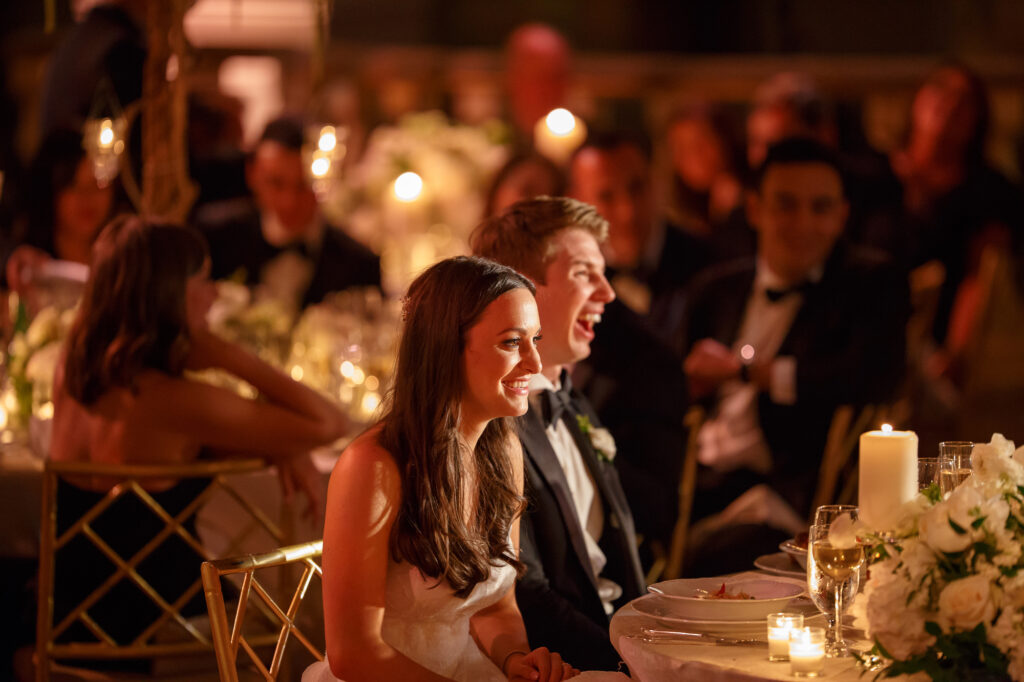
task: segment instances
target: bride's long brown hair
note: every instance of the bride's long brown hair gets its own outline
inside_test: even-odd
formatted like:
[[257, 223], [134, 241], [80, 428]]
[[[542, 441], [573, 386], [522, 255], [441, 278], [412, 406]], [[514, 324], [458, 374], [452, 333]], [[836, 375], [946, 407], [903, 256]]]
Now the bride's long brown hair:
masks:
[[[514, 432], [509, 418], [495, 418], [487, 424], [471, 456], [476, 472], [467, 471], [463, 464], [469, 454], [459, 438], [460, 402], [465, 384], [462, 359], [467, 333], [488, 305], [504, 293], [521, 287], [536, 292], [533, 283], [512, 269], [482, 258], [458, 257], [439, 262], [419, 276], [410, 286], [404, 309], [405, 323], [397, 361], [394, 384], [380, 437], [381, 445], [394, 456], [402, 476], [402, 498], [390, 540], [391, 557], [416, 565], [425, 576], [446, 580], [458, 597], [467, 597], [477, 583], [487, 580], [492, 566], [508, 563], [521, 573], [524, 567], [510, 550], [509, 533], [512, 522], [524, 507], [524, 499], [516, 489], [509, 449]], [[472, 509], [472, 520], [467, 523], [465, 509]]]

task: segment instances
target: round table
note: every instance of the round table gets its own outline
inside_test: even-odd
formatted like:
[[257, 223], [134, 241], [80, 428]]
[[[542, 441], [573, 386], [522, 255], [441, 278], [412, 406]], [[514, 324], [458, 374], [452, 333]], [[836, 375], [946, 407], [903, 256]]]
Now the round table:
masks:
[[[641, 682], [668, 682], [676, 680], [723, 682], [750, 682], [756, 680], [795, 680], [788, 662], [768, 662], [767, 642], [762, 646], [733, 646], [716, 644], [647, 642], [640, 638], [641, 626], [670, 629], [670, 625], [634, 610], [632, 601], [618, 610], [613, 616], [610, 627], [611, 642], [629, 667], [632, 678]], [[862, 682], [862, 668], [851, 658], [826, 659], [821, 678], [846, 682]], [[824, 619], [812, 605], [800, 607], [793, 605], [786, 610], [803, 611], [816, 621], [810, 624], [824, 626]], [[749, 572], [731, 576], [731, 579], [764, 578], [766, 574], [759, 572]], [[847, 640], [868, 648], [866, 642], [853, 640], [848, 635]], [[760, 637], [766, 639], [766, 633]]]

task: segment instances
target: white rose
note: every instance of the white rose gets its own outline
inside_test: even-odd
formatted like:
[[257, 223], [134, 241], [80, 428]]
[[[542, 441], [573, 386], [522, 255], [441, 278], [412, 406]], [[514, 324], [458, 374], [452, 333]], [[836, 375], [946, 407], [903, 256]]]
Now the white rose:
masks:
[[1002, 482], [1005, 478], [1016, 485], [1024, 484], [1024, 467], [1013, 458], [1013, 452], [1012, 443], [1007, 441], [997, 442], [996, 437], [1003, 438], [996, 433], [991, 444], [981, 444], [975, 446], [971, 458], [973, 473], [982, 483], [997, 482]]
[[1013, 460], [1024, 467], [1024, 445], [1015, 450], [1012, 456]]
[[868, 633], [870, 637], [876, 638], [896, 660], [905, 660], [909, 657], [923, 653], [935, 642], [935, 638], [925, 631], [925, 617], [921, 609], [915, 606], [916, 599], [908, 600], [910, 583], [904, 579], [881, 582], [875, 580], [876, 567], [872, 567], [872, 577], [865, 586], [866, 609], [869, 626]]
[[972, 630], [980, 623], [990, 623], [996, 614], [996, 607], [992, 600], [991, 583], [985, 576], [974, 575], [949, 583], [939, 595], [939, 614], [944, 630]]
[[590, 430], [590, 440], [595, 449], [602, 453], [609, 461], [613, 460], [616, 454], [616, 445], [613, 437], [607, 428], [599, 427], [592, 427]]
[[58, 341], [53, 341], [34, 353], [28, 361], [25, 372], [26, 377], [29, 381], [52, 385], [56, 367], [62, 352], [62, 343]]
[[[920, 536], [930, 547], [938, 551], [951, 553], [965, 550], [972, 544], [974, 531], [970, 526], [974, 519], [969, 515], [969, 511], [981, 505], [983, 498], [975, 488], [962, 486], [954, 490], [947, 500], [936, 505], [921, 516], [918, 521]], [[963, 532], [954, 529], [953, 524], [957, 525]]]

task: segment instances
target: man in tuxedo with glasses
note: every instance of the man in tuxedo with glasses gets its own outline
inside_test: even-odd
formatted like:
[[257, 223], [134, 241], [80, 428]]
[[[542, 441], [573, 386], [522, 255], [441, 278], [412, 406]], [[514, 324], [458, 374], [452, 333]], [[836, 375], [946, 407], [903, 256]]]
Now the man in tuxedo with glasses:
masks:
[[756, 191], [749, 199], [748, 216], [758, 235], [757, 258], [713, 267], [694, 283], [680, 341], [691, 399], [705, 402], [709, 415], [698, 435], [700, 467], [694, 517], [707, 516], [729, 506], [723, 516], [744, 520], [710, 536], [706, 545], [693, 553], [705, 571], [743, 570], [759, 554], [774, 550], [780, 540], [805, 527], [828, 429], [835, 409], [842, 404], [862, 405], [890, 401], [902, 379], [905, 359], [905, 326], [909, 309], [907, 281], [880, 254], [851, 246], [842, 238], [849, 210], [841, 168], [830, 150], [812, 139], [790, 138], [771, 146], [759, 173]]
[[637, 550], [633, 519], [614, 466], [615, 444], [584, 397], [572, 389], [568, 369], [587, 355], [605, 307], [616, 297], [604, 274], [605, 264], [599, 245], [607, 236], [607, 223], [591, 206], [568, 198], [541, 197], [516, 203], [502, 215], [482, 223], [472, 237], [474, 253], [510, 266], [534, 280], [543, 338], [538, 345], [544, 370], [530, 379], [530, 409], [517, 422], [525, 456], [527, 509], [521, 520], [521, 557], [528, 572], [517, 582], [516, 595], [532, 646], [547, 646], [581, 669], [615, 669], [620, 659], [609, 641], [608, 624], [614, 609], [643, 593], [644, 585]]

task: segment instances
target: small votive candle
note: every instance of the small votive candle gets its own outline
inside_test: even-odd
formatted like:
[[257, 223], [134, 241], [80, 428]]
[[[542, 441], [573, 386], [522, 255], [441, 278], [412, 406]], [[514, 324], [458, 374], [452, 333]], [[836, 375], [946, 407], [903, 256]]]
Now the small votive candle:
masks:
[[790, 635], [792, 631], [800, 629], [804, 626], [804, 616], [800, 614], [782, 612], [767, 615], [767, 635], [769, 652], [768, 661], [789, 661]]
[[792, 674], [797, 677], [817, 677], [823, 667], [825, 648], [825, 629], [820, 627], [805, 627], [791, 631], [789, 646], [789, 653]]

